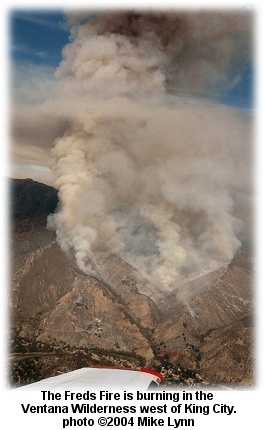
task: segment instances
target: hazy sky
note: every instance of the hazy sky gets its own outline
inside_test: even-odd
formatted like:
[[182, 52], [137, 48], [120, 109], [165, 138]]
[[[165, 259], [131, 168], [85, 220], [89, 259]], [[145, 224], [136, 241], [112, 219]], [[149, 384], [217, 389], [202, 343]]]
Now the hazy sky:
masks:
[[[12, 86], [14, 102], [23, 103], [36, 103], [45, 98], [44, 83], [48, 81], [53, 81], [55, 71], [62, 59], [62, 49], [69, 41], [69, 27], [67, 24], [67, 18], [63, 11], [59, 10], [12, 10], [10, 13], [10, 42], [11, 70], [13, 77]], [[226, 104], [242, 109], [253, 109], [253, 66], [250, 59], [249, 63], [243, 72], [235, 86], [219, 96], [219, 101]]]
[[[15, 132], [12, 138], [11, 152], [12, 166], [10, 175], [23, 177], [32, 176], [44, 181], [52, 183], [52, 177], [47, 169], [49, 156], [45, 146], [51, 147], [51, 140], [58, 136], [49, 131], [53, 129], [53, 124], [48, 123], [45, 132], [43, 129], [39, 131], [38, 142], [34, 141], [33, 132], [24, 129], [30, 122], [34, 124], [34, 119], [38, 112], [29, 108], [36, 105], [40, 111], [42, 104], [57, 97], [58, 85], [59, 80], [55, 76], [55, 72], [62, 60], [62, 50], [69, 42], [70, 33], [69, 16], [67, 17], [63, 10], [49, 9], [27, 9], [10, 9], [9, 14], [9, 38], [10, 44], [9, 48], [10, 56], [9, 67], [11, 79], [10, 84], [10, 97], [13, 108], [11, 109], [14, 117]], [[227, 79], [234, 84], [224, 91], [224, 85], [215, 100], [222, 103], [250, 113], [253, 113], [253, 70], [252, 59], [250, 54], [248, 62], [234, 77], [232, 72]], [[200, 91], [178, 87], [177, 94], [183, 97], [188, 95], [194, 98], [205, 99], [210, 98], [212, 99], [214, 88], [209, 91]], [[32, 151], [32, 145], [41, 146], [37, 151]], [[60, 126], [56, 131], [60, 133]], [[210, 59], [206, 58], [205, 64]], [[187, 55], [193, 55], [192, 51]]]
[[[10, 42], [8, 47], [10, 72], [12, 79], [10, 83], [10, 99], [12, 116], [19, 112], [18, 117], [20, 121], [17, 134], [15, 132], [14, 141], [13, 168], [12, 173], [18, 173], [22, 176], [27, 177], [31, 175], [36, 178], [52, 183], [53, 181], [48, 172], [49, 151], [43, 146], [38, 147], [34, 146], [34, 139], [30, 140], [31, 135], [24, 131], [21, 123], [28, 123], [32, 121], [34, 126], [34, 105], [36, 109], [36, 116], [38, 116], [37, 110], [41, 110], [42, 103], [54, 96], [57, 84], [54, 73], [62, 59], [62, 49], [68, 41], [69, 35], [65, 14], [61, 10], [55, 11], [53, 8], [50, 12], [13, 9], [9, 14], [8, 19], [10, 34]], [[253, 102], [253, 85], [255, 71], [251, 58], [241, 78], [233, 88], [228, 90], [219, 97], [219, 101], [252, 114], [255, 106]], [[258, 238], [263, 237], [263, 224], [264, 217], [261, 213]], [[50, 130], [46, 129], [47, 133], [34, 133], [44, 140]], [[249, 174], [248, 170], [243, 168], [243, 172]], [[230, 176], [224, 171], [223, 177]], [[214, 188], [214, 195], [219, 196]], [[264, 3], [258, 2], [251, 2], [250, 9], [253, 3]], [[217, 130], [221, 135], [221, 127]], [[264, 281], [259, 284], [263, 287]], [[245, 2], [247, 7], [250, 2]], [[214, 163], [214, 168], [219, 166]], [[245, 201], [244, 195], [241, 201]], [[3, 255], [7, 254], [4, 249]], [[220, 174], [217, 167], [216, 172]]]

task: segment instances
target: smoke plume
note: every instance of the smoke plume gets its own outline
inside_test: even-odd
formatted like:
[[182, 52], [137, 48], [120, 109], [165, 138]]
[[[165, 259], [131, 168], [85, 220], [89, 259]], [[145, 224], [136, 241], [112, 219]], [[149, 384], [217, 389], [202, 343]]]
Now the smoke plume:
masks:
[[116, 254], [130, 263], [142, 274], [164, 289], [174, 289], [182, 282], [208, 272], [226, 264], [230, 261], [241, 244], [240, 240], [243, 223], [236, 210], [237, 202], [250, 192], [250, 127], [246, 117], [213, 102], [183, 97], [183, 94], [215, 94], [234, 85], [251, 55], [250, 15], [242, 13], [209, 12], [153, 13], [112, 12], [86, 15], [72, 15], [71, 41], [63, 50], [63, 60], [56, 73], [60, 83], [59, 101], [52, 105], [66, 130], [56, 140], [52, 150], [55, 185], [59, 191], [60, 205], [57, 212], [48, 218], [48, 226], [56, 230], [58, 242], [64, 251], [73, 255], [79, 268], [86, 273], [100, 273], [100, 267], [107, 255]]

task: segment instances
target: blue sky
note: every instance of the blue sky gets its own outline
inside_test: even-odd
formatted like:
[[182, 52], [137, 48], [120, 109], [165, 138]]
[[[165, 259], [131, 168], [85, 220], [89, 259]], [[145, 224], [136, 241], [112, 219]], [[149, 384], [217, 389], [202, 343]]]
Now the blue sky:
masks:
[[22, 11], [16, 10], [10, 12], [11, 50], [12, 59], [16, 62], [30, 62], [36, 64], [40, 64], [57, 67], [61, 59], [62, 48], [68, 41], [69, 33], [66, 24], [66, 18], [63, 12], [59, 11], [44, 12], [40, 11]]
[[254, 83], [254, 72], [252, 64], [249, 64], [247, 68], [244, 72], [242, 76], [241, 80], [234, 88], [230, 90], [221, 97], [221, 101], [222, 103], [230, 105], [244, 109], [253, 109], [254, 101], [254, 87], [253, 89]]
[[[45, 88], [39, 90], [40, 82], [47, 81], [48, 94], [53, 85], [54, 73], [62, 58], [62, 49], [69, 41], [69, 32], [66, 16], [62, 10], [54, 10], [46, 11], [42, 9], [32, 10], [15, 9], [10, 11], [9, 19], [10, 37], [10, 53], [12, 64], [12, 72], [13, 78], [12, 83], [14, 99], [19, 102], [25, 102], [25, 93], [28, 93], [28, 103], [36, 102], [29, 88], [31, 84], [35, 87], [35, 92], [39, 94], [40, 102], [45, 98]], [[253, 65], [249, 63], [247, 68], [243, 72], [241, 79], [235, 87], [220, 95], [219, 102], [242, 109], [253, 110], [253, 94], [254, 74]], [[21, 90], [24, 84], [26, 91]]]

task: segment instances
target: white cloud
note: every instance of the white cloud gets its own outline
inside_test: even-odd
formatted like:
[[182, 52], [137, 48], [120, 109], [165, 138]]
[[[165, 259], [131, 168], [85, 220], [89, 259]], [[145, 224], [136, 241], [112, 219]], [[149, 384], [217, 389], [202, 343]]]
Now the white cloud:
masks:
[[[11, 87], [12, 91], [11, 96], [13, 102], [20, 104], [37, 104], [41, 103], [47, 99], [56, 97], [57, 87], [58, 83], [54, 75], [55, 68], [44, 65], [37, 65], [32, 63], [22, 62], [20, 63], [10, 63]], [[39, 52], [38, 55], [45, 56], [45, 52]]]

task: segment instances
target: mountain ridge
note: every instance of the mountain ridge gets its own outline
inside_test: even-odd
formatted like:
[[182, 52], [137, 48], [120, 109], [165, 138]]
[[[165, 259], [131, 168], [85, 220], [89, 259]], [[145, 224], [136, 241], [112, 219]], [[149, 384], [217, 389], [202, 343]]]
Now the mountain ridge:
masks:
[[[253, 385], [254, 352], [253, 347], [254, 338], [253, 323], [254, 307], [252, 258], [241, 250], [226, 269], [197, 282], [198, 290], [194, 291], [196, 282], [188, 283], [190, 291], [185, 302], [181, 301], [176, 294], [157, 296], [155, 302], [151, 296], [152, 285], [138, 274], [133, 267], [115, 255], [108, 255], [103, 264], [103, 269], [100, 277], [83, 274], [58, 246], [54, 232], [46, 228], [46, 220], [50, 210], [56, 210], [58, 199], [56, 190], [30, 180], [15, 180], [10, 193], [10, 213], [15, 213], [11, 220], [11, 271], [12, 275], [10, 309], [10, 373], [8, 377], [11, 384], [19, 385], [76, 368], [81, 365], [102, 364], [135, 367], [146, 365], [164, 373], [166, 385], [177, 384], [200, 385], [204, 384], [246, 386]], [[44, 203], [37, 207], [33, 195], [44, 195]], [[17, 193], [24, 196], [24, 207], [20, 207], [22, 200]]]

